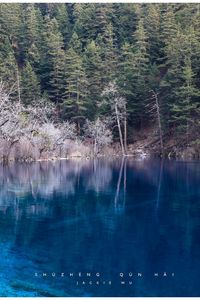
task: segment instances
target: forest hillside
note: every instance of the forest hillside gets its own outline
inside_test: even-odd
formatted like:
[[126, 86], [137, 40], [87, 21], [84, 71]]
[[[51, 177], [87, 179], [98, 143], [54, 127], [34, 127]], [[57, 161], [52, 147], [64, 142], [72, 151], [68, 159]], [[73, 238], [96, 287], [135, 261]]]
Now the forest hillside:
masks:
[[153, 153], [160, 155], [173, 156], [185, 155], [194, 156], [200, 155], [200, 31], [200, 4], [117, 4], [80, 4], [0, 3], [0, 138], [1, 142], [0, 155], [2, 160], [17, 159], [33, 159], [46, 158], [50, 156], [65, 157], [71, 153], [78, 156], [86, 156], [110, 153], [130, 155], [141, 151], [142, 155]]

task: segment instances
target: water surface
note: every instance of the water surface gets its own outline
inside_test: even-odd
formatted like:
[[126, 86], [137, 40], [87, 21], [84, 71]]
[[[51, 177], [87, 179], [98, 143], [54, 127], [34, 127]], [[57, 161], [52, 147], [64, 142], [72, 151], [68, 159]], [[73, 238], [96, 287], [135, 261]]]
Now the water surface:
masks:
[[98, 160], [80, 160], [49, 162], [40, 162], [29, 164], [14, 164], [7, 166], [0, 166], [0, 296], [200, 296], [200, 168], [200, 162], [185, 162], [150, 160], [139, 161], [123, 160], [118, 161]]

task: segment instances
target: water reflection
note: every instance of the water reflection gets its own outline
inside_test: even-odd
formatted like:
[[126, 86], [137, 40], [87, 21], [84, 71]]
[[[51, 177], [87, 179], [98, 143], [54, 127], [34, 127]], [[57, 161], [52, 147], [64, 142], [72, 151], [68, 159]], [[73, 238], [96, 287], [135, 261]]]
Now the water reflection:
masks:
[[[1, 252], [0, 265], [1, 271], [0, 285], [1, 295], [20, 296], [60, 295], [79, 296], [91, 295], [98, 296], [184, 296], [200, 295], [198, 280], [200, 273], [200, 216], [200, 170], [198, 162], [175, 162], [154, 160], [142, 161], [123, 160], [80, 160], [49, 162], [41, 162], [29, 164], [16, 164], [5, 166], [0, 166], [0, 230]], [[53, 282], [50, 277], [43, 281], [33, 277], [34, 272], [53, 272], [76, 272], [91, 271], [104, 273], [104, 279], [113, 279], [113, 286], [92, 287], [84, 286], [76, 287], [72, 281], [67, 282], [60, 279]], [[136, 280], [134, 287], [128, 286], [124, 289], [116, 282], [115, 277], [117, 273], [131, 271], [142, 272], [146, 276], [141, 280]], [[176, 272], [175, 282], [171, 279], [155, 281], [152, 276], [153, 272]], [[173, 284], [173, 288], [168, 284]]]

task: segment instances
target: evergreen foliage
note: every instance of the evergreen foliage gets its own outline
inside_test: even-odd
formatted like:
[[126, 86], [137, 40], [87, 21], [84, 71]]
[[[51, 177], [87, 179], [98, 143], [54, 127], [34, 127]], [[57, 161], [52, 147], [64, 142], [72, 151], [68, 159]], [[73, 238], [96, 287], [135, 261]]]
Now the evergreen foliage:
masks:
[[101, 104], [103, 100], [102, 92], [110, 82], [116, 82], [121, 95], [126, 98], [127, 128], [143, 128], [151, 122], [151, 116], [145, 108], [151, 90], [159, 91], [160, 115], [164, 134], [170, 132], [181, 133], [189, 138], [194, 130], [198, 130], [200, 105], [200, 4], [133, 4], [129, 3], [119, 4], [103, 4], [97, 3], [83, 4], [48, 3], [44, 4], [24, 3], [0, 3], [0, 78], [7, 86], [13, 87], [13, 99], [18, 99], [20, 92], [21, 101], [26, 105], [37, 102], [43, 97], [57, 106], [60, 118], [75, 121], [79, 134], [86, 119], [93, 121], [108, 115], [108, 111], [102, 110]]

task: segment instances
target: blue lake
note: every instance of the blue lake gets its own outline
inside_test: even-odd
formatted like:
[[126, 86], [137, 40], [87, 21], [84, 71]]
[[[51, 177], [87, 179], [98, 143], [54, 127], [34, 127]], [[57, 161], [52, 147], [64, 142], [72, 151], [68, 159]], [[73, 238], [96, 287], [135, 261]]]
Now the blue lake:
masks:
[[0, 296], [200, 296], [200, 162], [192, 162], [149, 160], [138, 161], [117, 159], [119, 160], [79, 160], [48, 162], [40, 162], [29, 164], [13, 164], [0, 167]]

